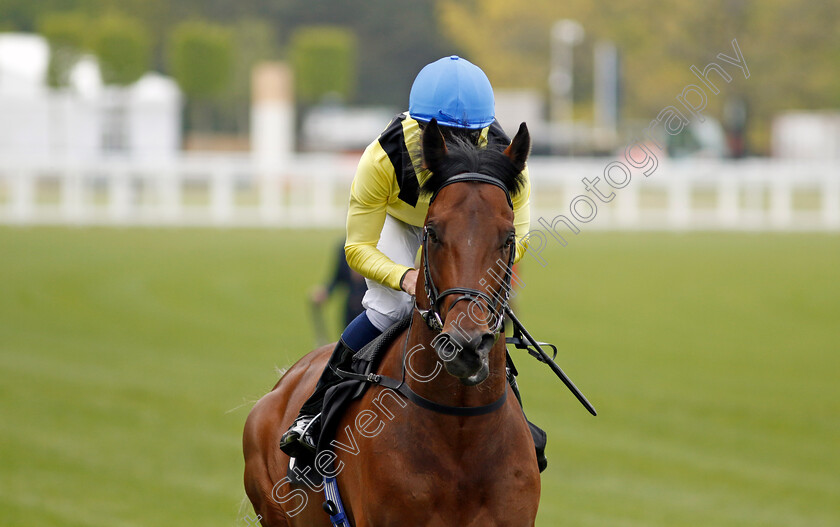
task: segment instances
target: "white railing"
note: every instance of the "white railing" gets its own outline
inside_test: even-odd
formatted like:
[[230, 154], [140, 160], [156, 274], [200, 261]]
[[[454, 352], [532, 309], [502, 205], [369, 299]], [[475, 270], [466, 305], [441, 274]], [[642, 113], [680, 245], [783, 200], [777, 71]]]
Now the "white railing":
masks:
[[[358, 156], [301, 154], [282, 166], [264, 167], [253, 162], [249, 156], [192, 155], [168, 162], [40, 163], [0, 160], [0, 224], [57, 224], [336, 227], [344, 223], [348, 190], [357, 164]], [[618, 190], [605, 184], [603, 172], [612, 159], [534, 158], [530, 161], [533, 221], [542, 216], [548, 222], [561, 214], [576, 222], [569, 208], [575, 196], [585, 195], [598, 205], [597, 215], [585, 228], [614, 229], [747, 229], [770, 230], [840, 230], [840, 166], [835, 162], [784, 162], [761, 159], [741, 161], [663, 161], [649, 178], [634, 169], [630, 183]], [[581, 179], [593, 181], [600, 176], [597, 187], [604, 196], [616, 195], [607, 205], [592, 192], [587, 192]]]
[[[767, 159], [752, 159], [740, 161], [700, 160], [663, 160], [648, 178], [638, 169], [631, 168], [631, 181], [622, 189], [613, 189], [605, 182], [604, 171], [612, 159], [564, 161], [548, 158], [534, 158], [530, 163], [537, 211], [549, 222], [559, 214], [574, 220], [569, 207], [575, 196], [586, 195], [598, 205], [598, 214], [586, 227], [610, 229], [840, 230], [840, 164], [835, 161], [804, 162]], [[587, 192], [582, 180], [585, 176], [591, 183], [599, 176], [601, 181], [595, 187], [605, 196], [615, 195], [607, 205], [592, 192]], [[543, 195], [562, 194], [562, 200], [553, 207], [548, 206]], [[582, 215], [589, 212], [583, 207]]]

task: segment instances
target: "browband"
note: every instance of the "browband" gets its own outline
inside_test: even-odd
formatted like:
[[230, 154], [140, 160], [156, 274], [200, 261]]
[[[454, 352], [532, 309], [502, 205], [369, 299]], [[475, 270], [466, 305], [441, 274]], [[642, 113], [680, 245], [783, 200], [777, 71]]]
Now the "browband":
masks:
[[493, 177], [483, 174], [469, 172], [471, 173], [462, 173], [449, 178], [434, 192], [430, 200], [430, 204], [433, 202], [439, 192], [445, 187], [453, 183], [466, 182], [480, 182], [495, 185], [504, 191], [509, 205], [513, 209], [512, 199], [506, 186], [499, 180]]

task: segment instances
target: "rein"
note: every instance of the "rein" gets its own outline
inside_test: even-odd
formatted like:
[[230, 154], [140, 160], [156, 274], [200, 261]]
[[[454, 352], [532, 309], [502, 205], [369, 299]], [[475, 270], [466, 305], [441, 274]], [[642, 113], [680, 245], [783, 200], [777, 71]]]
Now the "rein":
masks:
[[[443, 322], [439, 310], [441, 302], [446, 296], [460, 294], [450, 308], [462, 300], [473, 301], [480, 298], [486, 301], [489, 309], [496, 315], [497, 321], [492, 333], [497, 334], [503, 330], [504, 315], [508, 316], [514, 327], [514, 336], [506, 341], [520, 349], [527, 349], [529, 353], [542, 362], [547, 364], [586, 409], [593, 415], [597, 415], [596, 410], [570, 379], [555, 362], [557, 350], [554, 346], [536, 341], [525, 328], [514, 314], [509, 305], [509, 301], [516, 245], [512, 245], [505, 273], [505, 279], [500, 291], [491, 296], [484, 292], [472, 288], [455, 287], [440, 292], [433, 281], [428, 254], [428, 229], [424, 227], [422, 244], [425, 285], [425, 292], [430, 306], [427, 310], [418, 306], [415, 298], [415, 308], [431, 330], [440, 333], [443, 329]], [[412, 317], [403, 346], [402, 370], [401, 381], [375, 373], [362, 374], [336, 369], [336, 374], [343, 378], [356, 380], [382, 386], [396, 391], [418, 406], [441, 414], [467, 417], [489, 414], [501, 408], [507, 399], [507, 385], [500, 398], [490, 404], [476, 407], [460, 407], [443, 405], [425, 398], [415, 392], [405, 383], [406, 363], [406, 350], [413, 323]], [[512, 208], [510, 194], [501, 182], [489, 176], [476, 173], [463, 173], [448, 179], [440, 188], [459, 182], [479, 182], [492, 184], [504, 190], [509, 204]], [[554, 349], [554, 357], [550, 357], [543, 349], [541, 345], [546, 345]], [[430, 203], [434, 200], [440, 189], [432, 195]]]
[[[460, 294], [449, 308], [462, 300], [474, 301], [480, 298], [486, 301], [489, 309], [496, 315], [497, 321], [492, 333], [497, 334], [503, 330], [504, 317], [506, 314], [514, 326], [514, 336], [506, 341], [520, 349], [525, 349], [541, 362], [547, 364], [591, 415], [597, 415], [596, 410], [583, 394], [553, 359], [557, 357], [557, 350], [555, 346], [537, 341], [533, 338], [514, 314], [509, 305], [509, 301], [515, 254], [515, 243], [511, 248], [501, 292], [497, 292], [493, 297], [484, 292], [469, 288], [451, 288], [440, 293], [433, 280], [428, 254], [428, 228], [424, 226], [423, 237], [423, 259], [426, 296], [430, 305], [429, 309], [423, 309], [418, 305], [415, 296], [415, 308], [432, 331], [439, 332], [443, 331], [443, 322], [439, 311], [441, 302], [447, 295]], [[441, 189], [450, 184], [461, 182], [479, 182], [495, 185], [504, 191], [509, 205], [513, 208], [511, 197], [506, 187], [499, 180], [480, 173], [464, 173], [451, 177], [431, 196], [430, 205]], [[554, 357], [550, 357], [543, 349], [541, 345], [550, 346], [554, 352]], [[507, 392], [501, 398], [487, 407], [502, 404]]]

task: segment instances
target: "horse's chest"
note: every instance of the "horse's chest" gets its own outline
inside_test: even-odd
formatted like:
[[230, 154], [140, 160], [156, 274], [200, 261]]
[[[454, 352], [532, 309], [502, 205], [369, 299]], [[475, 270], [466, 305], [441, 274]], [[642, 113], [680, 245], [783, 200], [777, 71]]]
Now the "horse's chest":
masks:
[[361, 520], [357, 527], [401, 525], [424, 526], [532, 526], [539, 502], [540, 482], [530, 436], [526, 429], [520, 430], [517, 419], [501, 419], [504, 415], [472, 418], [467, 424], [452, 420], [451, 426], [444, 426], [436, 414], [428, 418], [422, 413], [409, 418], [399, 415], [375, 438], [363, 439], [359, 445], [360, 455], [352, 461], [351, 478], [344, 480], [349, 495], [353, 495], [353, 515]]
[[456, 481], [446, 479], [438, 475], [408, 475], [400, 485], [391, 486], [389, 492], [379, 500], [368, 502], [360, 512], [364, 519], [358, 526], [375, 526], [410, 525], [420, 527], [471, 527], [532, 526], [536, 515], [537, 503], [533, 498], [533, 492], [522, 492], [513, 487], [490, 484], [483, 487], [471, 481], [460, 479]]
[[394, 463], [390, 470], [371, 470], [368, 490], [378, 494], [378, 499], [370, 501], [366, 511], [369, 522], [365, 525], [391, 525], [401, 522], [406, 525], [429, 526], [513, 526], [532, 525], [536, 510], [539, 492], [539, 480], [535, 470], [493, 462], [474, 463], [448, 452], [431, 453], [422, 448], [415, 448], [410, 455], [401, 454], [401, 462]]

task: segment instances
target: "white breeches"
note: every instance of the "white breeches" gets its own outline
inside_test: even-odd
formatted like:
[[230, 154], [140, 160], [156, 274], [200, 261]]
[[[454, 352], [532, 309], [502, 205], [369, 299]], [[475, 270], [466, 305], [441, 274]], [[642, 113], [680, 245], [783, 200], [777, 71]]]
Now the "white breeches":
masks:
[[[371, 280], [366, 279], [368, 290], [363, 298], [362, 305], [366, 310], [368, 318], [377, 329], [383, 331], [409, 314], [413, 306], [413, 297], [402, 291], [395, 290]], [[411, 226], [387, 214], [381, 233], [377, 248], [394, 262], [398, 264], [410, 267], [415, 267], [415, 259], [422, 242], [422, 227]]]

